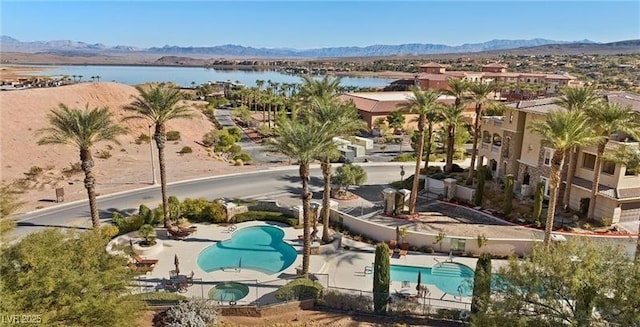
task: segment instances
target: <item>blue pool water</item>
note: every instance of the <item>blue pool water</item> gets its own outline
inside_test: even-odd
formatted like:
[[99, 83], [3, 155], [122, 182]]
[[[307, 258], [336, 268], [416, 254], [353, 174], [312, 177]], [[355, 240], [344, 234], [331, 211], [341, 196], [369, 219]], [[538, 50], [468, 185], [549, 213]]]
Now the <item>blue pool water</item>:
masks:
[[284, 232], [280, 228], [269, 226], [255, 226], [237, 230], [232, 235], [231, 239], [217, 243], [204, 249], [198, 257], [197, 262], [200, 268], [207, 272], [210, 272], [222, 269], [248, 269], [260, 271], [269, 274], [275, 274], [289, 267], [295, 260], [297, 256], [296, 250], [291, 246], [283, 241]]
[[434, 285], [443, 292], [456, 296], [460, 295], [468, 297], [472, 295], [472, 288], [474, 275], [474, 271], [469, 267], [462, 264], [450, 262], [437, 263], [434, 267], [420, 267], [397, 265], [391, 265], [390, 269], [392, 281], [409, 281], [414, 288], [417, 285], [418, 271], [421, 271], [421, 285], [430, 284]]

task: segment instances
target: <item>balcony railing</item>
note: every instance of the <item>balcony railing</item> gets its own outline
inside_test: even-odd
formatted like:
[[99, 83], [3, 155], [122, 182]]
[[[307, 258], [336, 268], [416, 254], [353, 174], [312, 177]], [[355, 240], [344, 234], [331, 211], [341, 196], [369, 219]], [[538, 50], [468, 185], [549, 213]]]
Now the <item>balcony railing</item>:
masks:
[[491, 148], [491, 152], [500, 152], [500, 150], [501, 146], [492, 145]]
[[489, 149], [489, 145], [491, 144], [487, 143], [484, 143], [484, 141], [481, 145], [481, 148], [484, 149]]

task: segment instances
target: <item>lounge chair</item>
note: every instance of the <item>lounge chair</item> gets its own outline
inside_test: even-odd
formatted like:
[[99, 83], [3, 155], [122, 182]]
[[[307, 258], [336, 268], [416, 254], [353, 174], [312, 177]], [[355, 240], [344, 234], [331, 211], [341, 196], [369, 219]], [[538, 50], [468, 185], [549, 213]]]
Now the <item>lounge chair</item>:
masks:
[[133, 271], [136, 272], [144, 273], [151, 272], [154, 270], [155, 266], [149, 265], [142, 265], [129, 262], [127, 266]]
[[193, 226], [178, 226], [178, 231], [182, 232], [195, 233], [197, 231], [197, 227]]
[[180, 240], [190, 236], [191, 232], [181, 231], [177, 229], [176, 229], [169, 228], [167, 231], [170, 238], [174, 239], [178, 239]]
[[393, 255], [395, 250], [397, 246], [397, 241], [395, 240], [391, 240], [388, 242], [389, 248], [389, 255], [391, 256]]
[[145, 259], [141, 258], [138, 254], [134, 253], [131, 256], [135, 261], [137, 265], [148, 265], [152, 266], [156, 264], [157, 264], [158, 260], [156, 259]]
[[406, 256], [408, 252], [409, 248], [409, 242], [402, 242], [400, 246], [400, 250], [399, 255], [402, 256]]

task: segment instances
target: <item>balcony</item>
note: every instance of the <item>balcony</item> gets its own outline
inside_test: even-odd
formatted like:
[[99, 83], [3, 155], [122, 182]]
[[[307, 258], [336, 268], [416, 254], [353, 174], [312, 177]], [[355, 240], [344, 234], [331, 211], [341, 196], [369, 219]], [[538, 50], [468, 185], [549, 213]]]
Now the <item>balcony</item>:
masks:
[[499, 145], [492, 145], [491, 148], [491, 152], [499, 153], [501, 148], [501, 146]]

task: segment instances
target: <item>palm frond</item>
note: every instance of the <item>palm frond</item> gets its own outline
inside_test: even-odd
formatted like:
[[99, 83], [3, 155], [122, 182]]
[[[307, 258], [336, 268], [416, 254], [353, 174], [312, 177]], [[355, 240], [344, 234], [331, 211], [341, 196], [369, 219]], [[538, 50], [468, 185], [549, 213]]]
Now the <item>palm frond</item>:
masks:
[[597, 136], [584, 112], [578, 111], [552, 111], [546, 115], [546, 120], [541, 120], [533, 121], [529, 129], [533, 132], [539, 134], [543, 139], [543, 143], [548, 145], [559, 151], [564, 151], [575, 146], [585, 146], [594, 144], [601, 140], [601, 136]]

